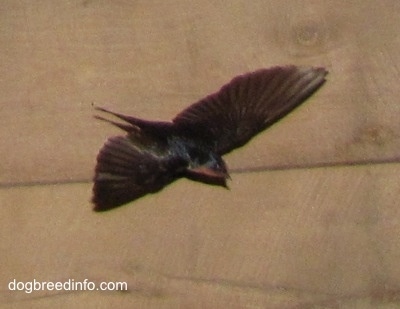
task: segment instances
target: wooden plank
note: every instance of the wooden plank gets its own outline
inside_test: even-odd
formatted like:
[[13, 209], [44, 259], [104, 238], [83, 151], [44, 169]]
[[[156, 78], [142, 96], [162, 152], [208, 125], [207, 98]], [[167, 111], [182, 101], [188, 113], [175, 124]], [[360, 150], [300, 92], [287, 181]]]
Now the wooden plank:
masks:
[[321, 91], [305, 105], [267, 132], [258, 137], [247, 147], [230, 155], [227, 160], [232, 169], [273, 168], [283, 166], [306, 166], [323, 164], [379, 161], [398, 161], [400, 108], [397, 99], [400, 95], [398, 69], [400, 41], [397, 34], [400, 25], [398, 1], [364, 1], [362, 7], [356, 0], [331, 3], [312, 1], [253, 1], [250, 7], [246, 1], [237, 0], [225, 3], [174, 1], [174, 5], [158, 1], [113, 2], [81, 1], [57, 2], [46, 0], [39, 3], [6, 0], [1, 2], [0, 65], [1, 76], [0, 121], [3, 128], [0, 132], [1, 147], [0, 184], [39, 182], [77, 181], [91, 177], [96, 154], [105, 139], [118, 131], [93, 120], [92, 103], [148, 119], [170, 119], [184, 107], [217, 89], [234, 75], [258, 68], [290, 63], [308, 65], [325, 66], [330, 70], [329, 81]]
[[[325, 168], [306, 170], [264, 172], [235, 175], [230, 191], [186, 181], [177, 182], [159, 194], [144, 198], [131, 205], [106, 213], [92, 213], [89, 204], [90, 186], [85, 184], [0, 189], [0, 235], [2, 235], [0, 265], [2, 291], [0, 301], [2, 308], [17, 308], [22, 306], [34, 308], [115, 306], [149, 308], [301, 308], [320, 307], [359, 308], [386, 308], [399, 305], [400, 262], [399, 221], [400, 211], [398, 205], [400, 164], [365, 167]], [[35, 291], [30, 294], [5, 290], [9, 282], [14, 279], [23, 282], [35, 280], [43, 281], [88, 280], [98, 284], [103, 281], [126, 281], [130, 290], [126, 292], [61, 292]]]

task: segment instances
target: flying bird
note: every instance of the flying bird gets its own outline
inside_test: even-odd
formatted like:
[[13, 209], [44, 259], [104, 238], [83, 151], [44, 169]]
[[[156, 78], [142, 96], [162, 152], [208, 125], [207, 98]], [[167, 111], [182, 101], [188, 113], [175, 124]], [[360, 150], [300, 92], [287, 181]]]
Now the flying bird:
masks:
[[182, 111], [170, 122], [150, 121], [117, 113], [101, 108], [95, 109], [112, 115], [122, 121], [116, 122], [96, 115], [95, 118], [106, 121], [125, 131], [125, 135], [110, 137], [98, 153], [95, 171], [92, 202], [96, 211], [106, 211], [133, 201], [147, 194], [157, 192], [174, 181], [183, 177], [208, 184], [227, 187], [227, 181], [230, 177], [227, 166], [221, 156], [245, 144], [256, 135], [282, 118], [312, 95], [324, 82], [328, 72], [323, 68], [288, 66], [277, 66], [237, 76], [219, 90], [195, 103]]

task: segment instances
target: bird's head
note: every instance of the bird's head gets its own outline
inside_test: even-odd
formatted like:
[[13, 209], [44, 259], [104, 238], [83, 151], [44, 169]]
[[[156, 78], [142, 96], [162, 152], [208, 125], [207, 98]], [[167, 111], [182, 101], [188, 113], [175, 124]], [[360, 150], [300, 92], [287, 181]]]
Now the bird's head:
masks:
[[228, 188], [226, 180], [230, 178], [226, 164], [221, 157], [213, 153], [209, 153], [206, 161], [201, 162], [197, 162], [188, 168], [187, 172], [187, 177], [190, 179], [203, 182], [204, 183], [221, 186]]

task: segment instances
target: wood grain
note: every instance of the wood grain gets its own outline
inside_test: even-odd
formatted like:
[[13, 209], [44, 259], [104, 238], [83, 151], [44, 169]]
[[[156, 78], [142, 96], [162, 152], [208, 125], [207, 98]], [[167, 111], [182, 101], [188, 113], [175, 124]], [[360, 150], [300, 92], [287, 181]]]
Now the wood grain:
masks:
[[[43, 1], [5, 0], [0, 3], [0, 124], [0, 154], [2, 161], [0, 168], [0, 303], [2, 308], [127, 308], [394, 308], [400, 305], [399, 178], [400, 121], [399, 55], [400, 1], [313, 1], [219, 1]], [[120, 132], [93, 119], [93, 104], [147, 119], [170, 119], [184, 107], [217, 89], [236, 74], [278, 64], [290, 64], [324, 66], [330, 71], [326, 85], [304, 105], [243, 148], [225, 157], [233, 178], [228, 191], [183, 180], [175, 183], [158, 194], [146, 197], [131, 205], [103, 214], [92, 213], [90, 203], [92, 170], [97, 152], [107, 137]], [[7, 289], [9, 281], [63, 281], [73, 280], [126, 281], [130, 290], [125, 292], [14, 292]]]
[[0, 22], [3, 30], [0, 36], [0, 68], [2, 76], [0, 105], [4, 107], [0, 115], [3, 129], [0, 134], [2, 164], [0, 168], [0, 183], [7, 184], [32, 182], [77, 181], [91, 178], [93, 165], [98, 149], [107, 137], [119, 132], [94, 120], [92, 103], [143, 118], [169, 120], [184, 107], [217, 89], [235, 75], [258, 68], [290, 63], [325, 66], [330, 72], [326, 86], [304, 106], [227, 159], [231, 169], [264, 169], [282, 166], [311, 166], [317, 164], [388, 161], [398, 161], [400, 108], [396, 100], [399, 96], [398, 47], [397, 30], [399, 26], [395, 0], [391, 6], [366, 1], [362, 8], [352, 2], [324, 5], [313, 1], [268, 3], [256, 0], [251, 7], [243, 1], [233, 1], [229, 5], [200, 2], [192, 6], [184, 1], [174, 1], [174, 5], [157, 1], [116, 2], [76, 1], [55, 3], [46, 0], [39, 4], [21, 1], [4, 1]]

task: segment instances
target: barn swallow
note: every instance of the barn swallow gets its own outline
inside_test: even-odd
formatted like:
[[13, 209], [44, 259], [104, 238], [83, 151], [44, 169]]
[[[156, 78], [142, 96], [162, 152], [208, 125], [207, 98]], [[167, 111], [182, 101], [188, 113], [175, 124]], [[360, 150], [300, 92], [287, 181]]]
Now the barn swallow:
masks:
[[256, 135], [279, 120], [303, 102], [324, 84], [327, 71], [323, 68], [288, 66], [277, 66], [237, 76], [218, 91], [193, 104], [179, 113], [171, 122], [149, 121], [117, 113], [101, 108], [95, 109], [119, 118], [119, 123], [99, 116], [94, 117], [106, 121], [125, 131], [125, 135], [112, 137], [107, 140], [97, 156], [92, 200], [95, 211], [105, 211], [133, 201], [147, 194], [157, 192], [174, 181], [183, 177], [208, 184], [227, 187], [227, 181], [230, 177], [227, 166], [221, 156], [245, 144]]

